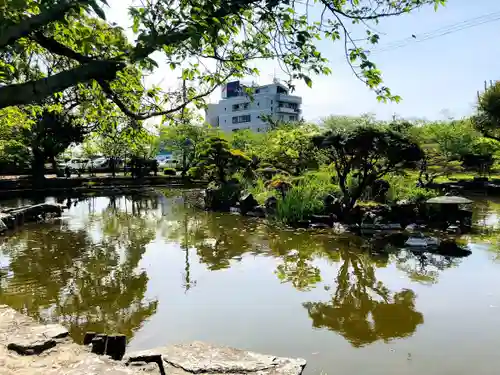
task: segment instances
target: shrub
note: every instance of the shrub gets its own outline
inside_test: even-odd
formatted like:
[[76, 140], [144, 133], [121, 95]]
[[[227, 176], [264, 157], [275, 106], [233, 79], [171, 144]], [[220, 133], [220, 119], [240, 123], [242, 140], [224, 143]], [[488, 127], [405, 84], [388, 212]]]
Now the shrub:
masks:
[[389, 175], [383, 178], [389, 182], [390, 186], [387, 196], [388, 200], [392, 202], [396, 202], [402, 200], [407, 200], [413, 203], [416, 203], [426, 201], [426, 200], [439, 195], [439, 191], [424, 188], [416, 187], [416, 181], [412, 178], [406, 176], [394, 175]]
[[192, 167], [188, 170], [187, 175], [188, 177], [193, 179], [198, 180], [203, 179], [204, 175], [204, 171], [202, 167]]
[[176, 170], [173, 168], [165, 168], [163, 171], [165, 175], [175, 176], [176, 174]]

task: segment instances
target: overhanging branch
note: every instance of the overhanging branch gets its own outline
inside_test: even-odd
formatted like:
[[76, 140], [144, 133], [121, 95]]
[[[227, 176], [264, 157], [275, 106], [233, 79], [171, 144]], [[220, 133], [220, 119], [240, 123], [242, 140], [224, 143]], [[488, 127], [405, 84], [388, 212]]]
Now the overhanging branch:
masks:
[[5, 86], [0, 88], [0, 108], [3, 108], [16, 105], [25, 105], [40, 101], [52, 94], [62, 91], [79, 83], [87, 82], [93, 79], [100, 79], [111, 80], [115, 78], [117, 71], [124, 68], [124, 64], [120, 63], [105, 61], [94, 61], [87, 64], [82, 65], [76, 68], [59, 73], [50, 77], [20, 84], [16, 84]]
[[61, 19], [73, 8], [89, 3], [89, 0], [65, 0], [52, 8], [39, 14], [22, 20], [21, 22], [8, 27], [4, 30], [0, 32], [0, 50], [13, 43], [20, 38], [28, 36], [32, 32], [36, 31], [50, 23]]

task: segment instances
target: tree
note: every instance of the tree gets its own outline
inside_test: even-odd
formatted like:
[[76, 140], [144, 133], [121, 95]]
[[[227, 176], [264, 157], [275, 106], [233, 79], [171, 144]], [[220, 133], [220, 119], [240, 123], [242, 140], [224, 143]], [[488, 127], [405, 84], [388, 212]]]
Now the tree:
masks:
[[484, 92], [478, 94], [478, 103], [477, 112], [471, 119], [474, 126], [484, 137], [489, 138], [493, 140], [500, 141], [500, 80], [493, 83], [491, 81], [489, 85], [485, 84]]
[[183, 177], [195, 161], [196, 150], [199, 144], [208, 138], [210, 131], [208, 127], [201, 125], [195, 125], [188, 123], [175, 123], [170, 125], [161, 127], [160, 132], [159, 141], [165, 149], [175, 152], [180, 152], [182, 156], [182, 173]]
[[68, 114], [63, 114], [45, 109], [36, 119], [31, 127], [24, 127], [24, 134], [27, 144], [31, 148], [33, 160], [32, 164], [34, 180], [44, 179], [44, 166], [46, 159], [52, 162], [54, 169], [57, 169], [55, 158], [73, 143], [79, 143], [83, 142], [85, 131], [75, 116]]
[[308, 168], [317, 167], [320, 157], [315, 146], [312, 142], [312, 136], [319, 134], [319, 130], [317, 126], [309, 124], [305, 124], [301, 126], [289, 125], [282, 126], [266, 134], [266, 141], [256, 148], [256, 152], [263, 162], [271, 164], [275, 167], [297, 175], [301, 173]]
[[[311, 86], [312, 82], [308, 74], [330, 74], [326, 60], [316, 48], [314, 41], [323, 37], [334, 42], [344, 38], [346, 56], [357, 77], [374, 90], [380, 100], [399, 100], [382, 82], [381, 73], [371, 61], [364, 45], [352, 37], [348, 23], [367, 25], [365, 44], [377, 44], [379, 36], [368, 23], [376, 23], [384, 17], [397, 16], [428, 5], [442, 6], [447, 0], [380, 0], [375, 6], [367, 0], [353, 2], [322, 0], [317, 1], [324, 9], [320, 19], [311, 22], [301, 5], [282, 0], [241, 0], [193, 1], [156, 0], [130, 9], [134, 32], [137, 37], [135, 44], [119, 42], [116, 38], [107, 40], [101, 28], [87, 28], [89, 19], [105, 18], [105, 0], [14, 0], [0, 4], [0, 79], [4, 85], [0, 88], [0, 107], [38, 103], [47, 97], [80, 85], [94, 85], [96, 91], [114, 103], [127, 115], [140, 120], [157, 115], [169, 115], [183, 109], [189, 104], [202, 105], [202, 98], [228, 79], [258, 72], [252, 65], [252, 61], [261, 58], [278, 58], [290, 80], [301, 79]], [[157, 64], [150, 57], [154, 51], [163, 51], [171, 68], [182, 68], [182, 77], [191, 83], [183, 96], [168, 92], [161, 96], [156, 92], [148, 92], [154, 100], [151, 106], [145, 108], [130, 106], [127, 99], [127, 92], [118, 90], [115, 84], [124, 80], [124, 75], [130, 68], [151, 69]], [[46, 54], [55, 59], [63, 59], [69, 63], [54, 72], [33, 69], [28, 57]], [[119, 26], [99, 21], [112, 32], [121, 33]], [[214, 61], [215, 69], [205, 69], [201, 59]], [[171, 104], [168, 109], [162, 103]]]
[[377, 180], [388, 174], [401, 171], [422, 159], [423, 153], [419, 146], [401, 133], [372, 127], [359, 127], [347, 132], [329, 132], [314, 138], [314, 143], [319, 147], [328, 151], [328, 156], [336, 171], [339, 186], [344, 196], [344, 201], [347, 211], [353, 208], [357, 200], [361, 197], [365, 190]]
[[223, 183], [227, 181], [227, 177], [244, 168], [250, 163], [250, 159], [239, 150], [233, 149], [230, 148], [227, 140], [219, 137], [211, 137], [201, 144], [197, 155], [198, 161], [197, 166], [203, 169], [210, 179]]

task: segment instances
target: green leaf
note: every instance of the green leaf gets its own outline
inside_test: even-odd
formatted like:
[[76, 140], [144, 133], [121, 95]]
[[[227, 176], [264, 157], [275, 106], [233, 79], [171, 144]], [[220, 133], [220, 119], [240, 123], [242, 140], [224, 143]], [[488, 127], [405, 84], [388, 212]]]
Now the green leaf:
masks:
[[308, 87], [312, 88], [312, 80], [310, 79], [311, 78], [305, 75], [303, 75], [303, 78], [305, 82]]

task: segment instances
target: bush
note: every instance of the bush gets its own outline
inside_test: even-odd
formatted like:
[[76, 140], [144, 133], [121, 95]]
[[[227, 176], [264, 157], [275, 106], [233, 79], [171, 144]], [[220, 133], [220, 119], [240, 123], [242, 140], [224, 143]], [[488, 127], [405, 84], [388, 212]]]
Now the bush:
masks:
[[407, 200], [413, 203], [418, 203], [439, 195], [439, 191], [424, 188], [416, 187], [416, 181], [412, 178], [406, 176], [392, 175], [387, 175], [384, 179], [389, 182], [390, 186], [387, 196], [388, 200], [394, 203], [401, 200]]
[[203, 179], [204, 175], [204, 172], [203, 168], [199, 167], [191, 167], [187, 172], [187, 176], [190, 178], [197, 180], [199, 180]]
[[164, 175], [166, 175], [175, 176], [176, 174], [176, 170], [173, 168], [165, 168], [163, 171]]

